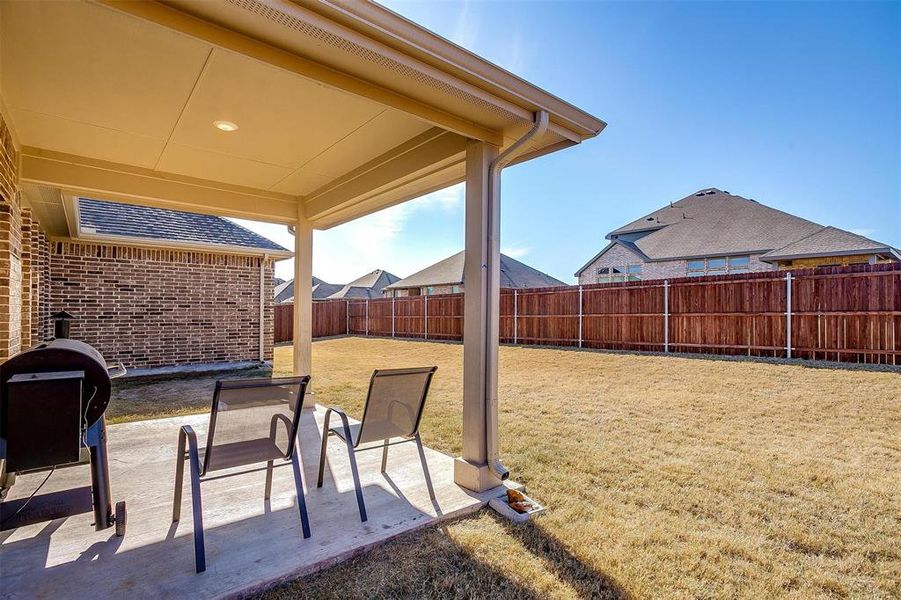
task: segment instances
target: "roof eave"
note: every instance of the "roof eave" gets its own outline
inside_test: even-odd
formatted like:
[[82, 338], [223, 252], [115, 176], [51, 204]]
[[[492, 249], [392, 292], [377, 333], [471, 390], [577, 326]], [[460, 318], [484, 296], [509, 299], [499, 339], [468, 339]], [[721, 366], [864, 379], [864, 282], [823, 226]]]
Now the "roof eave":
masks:
[[764, 255], [759, 258], [765, 262], [822, 257], [836, 257], [875, 254], [891, 254], [901, 261], [901, 252], [891, 247], [835, 251], [805, 253], [801, 253], [778, 255]]
[[607, 126], [604, 121], [429, 30], [377, 3], [352, 0], [291, 0], [296, 4], [315, 11], [404, 52], [504, 99], [516, 103], [530, 111], [545, 110], [549, 112], [552, 121], [577, 133], [583, 140], [597, 135]]
[[159, 248], [166, 248], [184, 250], [203, 251], [211, 253], [234, 254], [254, 256], [267, 256], [276, 260], [283, 260], [295, 256], [292, 251], [219, 244], [173, 240], [145, 238], [133, 236], [123, 236], [107, 234], [95, 234], [87, 233], [81, 230], [77, 236], [67, 237], [54, 237], [53, 239], [59, 241], [70, 241]]

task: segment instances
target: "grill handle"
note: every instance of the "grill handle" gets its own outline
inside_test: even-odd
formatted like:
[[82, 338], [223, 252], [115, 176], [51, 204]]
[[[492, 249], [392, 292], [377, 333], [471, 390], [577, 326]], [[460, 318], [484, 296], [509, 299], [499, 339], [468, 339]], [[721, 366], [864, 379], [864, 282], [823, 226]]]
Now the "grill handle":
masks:
[[106, 369], [111, 380], [112, 379], [117, 378], [123, 376], [127, 373], [127, 370], [123, 364], [120, 362]]

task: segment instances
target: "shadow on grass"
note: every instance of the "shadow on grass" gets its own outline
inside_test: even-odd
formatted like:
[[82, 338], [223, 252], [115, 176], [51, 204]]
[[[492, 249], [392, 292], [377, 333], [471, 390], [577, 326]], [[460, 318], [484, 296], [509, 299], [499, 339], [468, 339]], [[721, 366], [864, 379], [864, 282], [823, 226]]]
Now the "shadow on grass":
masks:
[[[528, 583], [528, 574], [517, 568], [515, 555], [511, 551], [509, 561], [502, 556], [499, 561], [504, 567], [489, 564], [472, 551], [456, 542], [450, 530], [455, 523], [468, 519], [479, 519], [486, 511], [452, 522], [425, 528], [400, 536], [345, 563], [267, 591], [255, 597], [261, 600], [282, 600], [298, 598], [478, 598], [539, 600], [547, 597]], [[516, 525], [492, 514], [493, 518], [511, 539], [507, 543], [520, 545], [581, 598], [629, 599], [628, 593], [611, 578], [577, 558], [554, 536], [533, 523]]]
[[494, 518], [501, 523], [507, 534], [514, 538], [533, 555], [542, 560], [555, 575], [574, 589], [580, 597], [595, 598], [628, 599], [629, 595], [616, 581], [595, 569], [570, 552], [568, 548], [552, 534], [548, 532], [536, 521], [531, 521], [521, 524], [515, 524], [496, 516]]

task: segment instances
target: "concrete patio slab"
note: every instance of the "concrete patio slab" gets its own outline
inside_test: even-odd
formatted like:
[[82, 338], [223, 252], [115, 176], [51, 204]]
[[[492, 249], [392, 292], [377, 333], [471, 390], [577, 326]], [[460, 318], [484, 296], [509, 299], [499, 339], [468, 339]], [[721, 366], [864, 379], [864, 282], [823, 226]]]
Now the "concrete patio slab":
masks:
[[[34, 598], [167, 598], [174, 597], [213, 598], [234, 597], [325, 568], [415, 528], [477, 510], [497, 492], [472, 493], [453, 483], [453, 458], [426, 448], [425, 455], [434, 494], [430, 493], [415, 443], [391, 446], [387, 475], [380, 474], [380, 450], [357, 454], [369, 521], [360, 523], [345, 446], [336, 440], [330, 442], [324, 488], [315, 489], [323, 409], [303, 413], [300, 435], [305, 488], [312, 538], [303, 539], [290, 466], [275, 469], [271, 502], [263, 501], [265, 473], [261, 471], [208, 481], [202, 485], [208, 571], [195, 574], [192, 535], [190, 484], [186, 481], [181, 522], [171, 523], [177, 433], [179, 425], [192, 424], [203, 445], [208, 416], [177, 417], [110, 426], [108, 431], [113, 501], [127, 500], [128, 512], [127, 534], [119, 539], [111, 529], [95, 533], [90, 513], [0, 533], [0, 597], [5, 599]], [[90, 484], [88, 466], [77, 466], [55, 472], [40, 493]], [[47, 474], [37, 473], [19, 477], [8, 498], [27, 497]]]

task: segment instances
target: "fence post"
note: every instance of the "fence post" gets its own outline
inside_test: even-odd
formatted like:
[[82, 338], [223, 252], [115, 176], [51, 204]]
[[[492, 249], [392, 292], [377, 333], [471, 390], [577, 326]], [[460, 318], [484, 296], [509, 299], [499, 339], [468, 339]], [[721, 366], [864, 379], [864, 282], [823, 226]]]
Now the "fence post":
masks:
[[513, 319], [513, 343], [516, 344], [518, 343], [518, 291], [514, 287], [514, 296]]
[[793, 278], [790, 271], [786, 273], [785, 281], [786, 279], [786, 357], [791, 360], [792, 357], [792, 282]]
[[368, 297], [365, 301], [365, 336], [369, 336], [369, 300]]
[[424, 303], [424, 339], [428, 341], [428, 295], [423, 295]]
[[392, 296], [391, 308], [392, 308], [391, 331], [391, 337], [394, 338], [396, 329], [395, 326], [395, 305], [396, 297]]
[[669, 353], [669, 284], [668, 279], [664, 279], [664, 289], [664, 352]]
[[583, 300], [583, 290], [582, 285], [579, 285], [578, 290], [579, 311], [578, 332], [578, 347], [582, 349], [583, 343], [583, 308], [582, 304]]
[[349, 300], [345, 300], [345, 335], [349, 335], [350, 334], [349, 327]]

